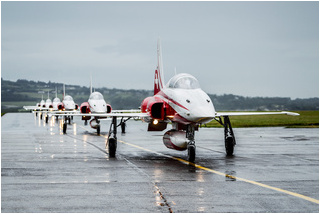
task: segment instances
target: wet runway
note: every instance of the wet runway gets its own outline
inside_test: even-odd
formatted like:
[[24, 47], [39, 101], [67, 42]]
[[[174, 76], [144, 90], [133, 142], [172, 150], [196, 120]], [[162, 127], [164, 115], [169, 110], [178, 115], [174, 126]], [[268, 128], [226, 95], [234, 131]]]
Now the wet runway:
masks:
[[97, 136], [91, 126], [84, 126], [82, 121], [75, 119], [75, 123], [68, 126], [67, 134], [63, 136], [60, 122], [52, 121], [46, 124], [33, 114], [13, 113], [1, 117], [1, 166], [2, 170], [1, 183], [1, 212], [146, 212], [159, 213], [174, 212], [247, 212], [290, 212], [319, 213], [319, 129], [254, 128], [234, 128], [237, 144], [234, 157], [226, 157], [223, 139], [223, 129], [211, 129], [203, 128], [196, 132], [197, 158], [194, 165], [188, 163], [186, 153], [168, 149], [162, 143], [162, 132], [146, 132], [147, 124], [133, 120], [127, 122], [127, 133], [123, 135], [119, 134], [116, 158], [109, 158], [105, 148], [106, 137], [110, 121], [102, 121], [101, 136]]

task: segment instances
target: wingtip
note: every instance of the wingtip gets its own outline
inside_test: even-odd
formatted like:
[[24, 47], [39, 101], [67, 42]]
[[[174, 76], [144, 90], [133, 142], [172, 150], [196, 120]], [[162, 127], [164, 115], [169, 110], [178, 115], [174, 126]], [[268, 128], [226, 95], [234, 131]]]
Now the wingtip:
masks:
[[289, 112], [283, 111], [283, 113], [287, 114], [285, 115], [296, 116], [300, 116], [300, 114], [299, 113]]

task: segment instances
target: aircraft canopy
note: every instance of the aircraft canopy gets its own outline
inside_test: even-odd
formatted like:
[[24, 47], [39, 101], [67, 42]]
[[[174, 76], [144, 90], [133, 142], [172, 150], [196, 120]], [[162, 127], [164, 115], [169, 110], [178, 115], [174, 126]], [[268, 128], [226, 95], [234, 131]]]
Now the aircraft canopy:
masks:
[[66, 101], [73, 101], [73, 98], [71, 96], [67, 95], [64, 97], [65, 102]]
[[53, 102], [61, 102], [59, 98], [54, 98]]
[[169, 80], [168, 85], [169, 88], [173, 88], [188, 89], [195, 89], [200, 88], [200, 86], [198, 80], [190, 74], [182, 73], [174, 76]]
[[89, 99], [92, 100], [104, 100], [103, 95], [101, 93], [97, 92], [93, 92], [90, 96]]

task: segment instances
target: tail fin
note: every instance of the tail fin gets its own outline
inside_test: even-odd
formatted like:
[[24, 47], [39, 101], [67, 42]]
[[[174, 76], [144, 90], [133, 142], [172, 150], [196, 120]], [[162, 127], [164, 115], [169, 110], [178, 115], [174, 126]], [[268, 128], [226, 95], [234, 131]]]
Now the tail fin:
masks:
[[161, 50], [160, 37], [158, 40], [157, 49], [158, 63], [157, 67], [155, 71], [154, 89], [154, 94], [156, 94], [160, 91], [165, 87], [164, 84], [163, 66], [162, 61], [162, 55]]
[[92, 74], [91, 72], [90, 79], [90, 96], [92, 93]]
[[65, 84], [63, 84], [63, 101], [65, 97]]

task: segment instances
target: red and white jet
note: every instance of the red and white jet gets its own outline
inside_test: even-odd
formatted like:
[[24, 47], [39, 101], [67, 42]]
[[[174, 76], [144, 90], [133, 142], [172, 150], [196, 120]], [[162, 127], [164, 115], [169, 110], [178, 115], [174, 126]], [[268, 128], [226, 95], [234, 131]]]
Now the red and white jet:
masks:
[[[91, 76], [90, 87], [90, 95], [88, 101], [81, 104], [80, 107], [80, 113], [85, 114], [93, 114], [91, 113], [102, 114], [111, 113], [112, 108], [110, 104], [107, 104], [103, 96], [100, 92], [95, 92], [97, 91], [92, 92], [92, 78]], [[90, 124], [91, 128], [96, 129], [98, 136], [100, 133], [100, 119], [103, 119], [107, 117], [101, 116], [94, 116], [94, 117], [90, 122]], [[81, 115], [83, 120], [85, 121], [85, 126], [87, 123], [87, 121], [91, 119], [91, 116], [85, 116]]]
[[172, 123], [172, 129], [166, 132], [163, 137], [163, 141], [166, 147], [177, 150], [188, 150], [188, 160], [192, 163], [195, 159], [195, 152], [196, 148], [194, 139], [195, 131], [198, 130], [199, 125], [207, 123], [214, 119], [224, 126], [225, 138], [225, 146], [227, 155], [232, 155], [236, 143], [229, 116], [242, 115], [284, 114], [291, 115], [299, 115], [299, 114], [288, 112], [258, 112], [254, 113], [246, 112], [242, 112], [230, 113], [226, 112], [220, 113], [216, 111], [210, 98], [200, 87], [198, 80], [192, 75], [184, 73], [178, 74], [172, 77], [166, 85], [164, 84], [162, 58], [160, 43], [158, 41], [158, 65], [155, 71], [154, 90], [154, 96], [148, 97], [142, 102], [141, 109], [142, 113], [146, 113], [150, 116], [142, 119], [149, 123], [148, 131], [163, 131], [167, 126], [168, 121]]
[[63, 111], [73, 111], [78, 110], [79, 107], [78, 104], [75, 103], [73, 99], [70, 95], [66, 95], [65, 90], [65, 85], [63, 85], [63, 98], [62, 102], [57, 105], [58, 110]]

